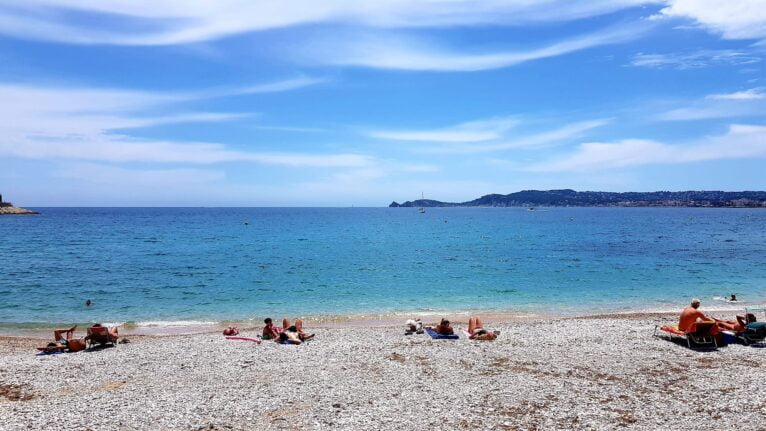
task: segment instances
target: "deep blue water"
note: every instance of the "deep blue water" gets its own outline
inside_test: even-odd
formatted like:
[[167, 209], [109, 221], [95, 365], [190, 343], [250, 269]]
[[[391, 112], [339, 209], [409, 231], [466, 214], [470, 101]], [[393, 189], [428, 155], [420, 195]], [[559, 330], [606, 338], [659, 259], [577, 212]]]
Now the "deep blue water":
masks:
[[[450, 310], [495, 310], [573, 312], [678, 308], [695, 295], [707, 301], [733, 292], [751, 303], [766, 300], [766, 210], [728, 209], [594, 208], [551, 208], [540, 212], [516, 208], [429, 208], [425, 215], [409, 208], [39, 208], [40, 216], [0, 216], [0, 325], [76, 322], [172, 321], [185, 320], [217, 321], [246, 319], [254, 316], [384, 314], [399, 311]], [[84, 307], [86, 298], [94, 301], [94, 307]]]

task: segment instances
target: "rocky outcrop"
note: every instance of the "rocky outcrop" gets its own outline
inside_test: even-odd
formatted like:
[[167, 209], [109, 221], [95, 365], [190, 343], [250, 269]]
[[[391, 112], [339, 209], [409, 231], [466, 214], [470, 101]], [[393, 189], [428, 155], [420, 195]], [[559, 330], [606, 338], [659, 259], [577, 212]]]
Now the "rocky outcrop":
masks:
[[33, 211], [27, 209], [15, 207], [11, 205], [7, 206], [3, 205], [5, 206], [0, 206], [0, 215], [33, 215], [40, 213]]

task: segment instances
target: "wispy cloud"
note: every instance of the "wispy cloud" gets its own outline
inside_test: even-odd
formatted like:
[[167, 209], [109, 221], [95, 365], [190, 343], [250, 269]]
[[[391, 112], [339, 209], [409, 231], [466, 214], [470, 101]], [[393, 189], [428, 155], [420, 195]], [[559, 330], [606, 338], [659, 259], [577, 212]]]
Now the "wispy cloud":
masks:
[[296, 48], [295, 56], [297, 60], [315, 64], [421, 71], [451, 71], [466, 72], [504, 68], [531, 61], [558, 56], [586, 49], [609, 44], [622, 43], [638, 38], [649, 29], [647, 23], [642, 23], [606, 29], [593, 33], [554, 42], [539, 47], [521, 51], [507, 51], [488, 53], [469, 53], [456, 51], [422, 39], [391, 34], [375, 35], [369, 34], [318, 39], [309, 46]]
[[731, 93], [719, 94], [715, 94], [707, 96], [706, 98], [718, 100], [762, 100], [766, 99], [766, 92], [764, 92], [764, 88], [755, 88], [747, 90]]
[[697, 25], [721, 36], [726, 39], [757, 39], [766, 38], [766, 2], [762, 0], [741, 0], [731, 1], [709, 0], [667, 0], [668, 6], [662, 9], [658, 17], [686, 18], [694, 21]]
[[415, 150], [419, 152], [433, 154], [471, 154], [495, 152], [516, 149], [533, 149], [551, 145], [564, 144], [573, 139], [581, 137], [588, 131], [607, 124], [610, 120], [602, 119], [571, 123], [558, 128], [537, 133], [518, 136], [513, 138], [507, 137], [500, 142], [462, 145], [457, 146], [453, 145], [447, 146], [419, 148]]
[[661, 3], [661, 0], [600, 0], [584, 2], [565, 0], [520, 1], [505, 0], [477, 2], [469, 0], [443, 0], [413, 1], [409, 0], [363, 1], [329, 0], [318, 2], [311, 0], [297, 0], [279, 3], [244, 0], [221, 0], [213, 2], [193, 2], [178, 0], [143, 0], [112, 2], [93, 0], [29, 0], [22, 3], [0, 6], [0, 33], [13, 37], [81, 44], [157, 45], [183, 44], [212, 40], [243, 33], [309, 24], [330, 23], [383, 28], [400, 28], [466, 26], [486, 24], [499, 25], [523, 25], [531, 23], [568, 21], [597, 16], [640, 5]]
[[424, 130], [375, 130], [365, 133], [369, 136], [380, 139], [404, 141], [439, 142], [476, 142], [494, 140], [501, 138], [505, 132], [509, 130], [518, 124], [518, 119], [511, 117], [499, 117], [487, 119], [467, 122], [448, 127]]
[[692, 52], [682, 52], [676, 53], [654, 54], [638, 53], [631, 60], [630, 65], [640, 67], [663, 69], [677, 69], [679, 70], [703, 68], [712, 66], [741, 65], [753, 64], [761, 61], [761, 57], [749, 52], [733, 50], [699, 50]]
[[659, 113], [655, 118], [665, 121], [690, 121], [720, 118], [753, 117], [762, 117], [766, 115], [766, 95], [760, 87], [747, 90], [725, 94], [712, 94], [700, 99], [688, 102], [682, 107], [672, 109]]
[[[296, 153], [275, 151], [259, 152], [235, 150], [219, 143], [165, 141], [141, 139], [125, 134], [125, 129], [180, 122], [206, 122], [229, 121], [251, 114], [229, 113], [174, 113], [169, 105], [193, 99], [188, 93], [168, 95], [124, 90], [38, 87], [15, 85], [1, 85], [0, 90], [0, 117], [14, 119], [0, 123], [0, 156], [39, 159], [56, 159], [113, 162], [140, 162], [206, 164], [228, 162], [246, 162], [297, 167], [360, 167], [369, 165], [373, 159], [369, 156], [349, 153], [331, 154]], [[123, 133], [115, 133], [118, 128]]]
[[717, 160], [752, 158], [766, 158], [766, 126], [752, 125], [731, 125], [727, 134], [705, 138], [698, 142], [687, 144], [667, 144], [651, 140], [631, 139], [605, 143], [594, 142], [581, 144], [575, 153], [562, 159], [531, 165], [526, 170], [542, 172], [585, 172], [601, 170], [611, 170], [634, 166], [654, 164], [676, 164]]

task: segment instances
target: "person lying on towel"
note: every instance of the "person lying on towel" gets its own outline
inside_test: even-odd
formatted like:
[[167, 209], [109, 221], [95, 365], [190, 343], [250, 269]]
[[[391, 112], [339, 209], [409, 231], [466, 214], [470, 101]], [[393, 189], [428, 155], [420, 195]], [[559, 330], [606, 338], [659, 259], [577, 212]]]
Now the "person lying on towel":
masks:
[[439, 324], [435, 327], [428, 327], [432, 329], [437, 333], [441, 335], [453, 335], [454, 331], [450, 324], [449, 320], [442, 318]]
[[468, 331], [470, 339], [483, 340], [493, 340], [497, 338], [497, 331], [489, 331], [484, 328], [480, 317], [470, 317], [469, 320]]
[[85, 344], [84, 340], [73, 338], [74, 332], [77, 326], [76, 323], [74, 326], [68, 329], [58, 329], [54, 330], [54, 342], [49, 343], [44, 347], [38, 347], [37, 349], [43, 352], [47, 353], [62, 352], [68, 350], [71, 352], [76, 352], [85, 348]]

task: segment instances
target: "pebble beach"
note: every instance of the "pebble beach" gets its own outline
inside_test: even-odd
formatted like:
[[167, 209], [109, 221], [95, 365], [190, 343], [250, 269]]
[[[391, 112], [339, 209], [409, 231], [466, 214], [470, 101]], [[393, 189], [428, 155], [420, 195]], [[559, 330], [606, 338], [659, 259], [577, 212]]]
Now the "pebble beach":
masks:
[[[314, 340], [299, 346], [227, 340], [219, 332], [168, 336], [127, 336], [131, 343], [106, 348], [51, 355], [36, 355], [34, 348], [47, 340], [10, 337], [0, 338], [0, 428], [5, 430], [50, 429], [136, 430], [141, 429], [174, 430], [319, 429], [380, 430], [425, 429], [766, 429], [766, 396], [760, 387], [766, 373], [763, 363], [766, 350], [734, 344], [707, 352], [689, 350], [685, 344], [652, 337], [654, 326], [675, 321], [675, 315], [639, 314], [485, 323], [502, 334], [494, 341], [455, 340], [432, 340], [426, 335], [404, 335], [403, 325], [367, 325], [308, 328], [317, 334]], [[241, 335], [256, 336], [260, 328], [247, 328]], [[465, 322], [454, 322], [455, 327], [466, 327]]]

